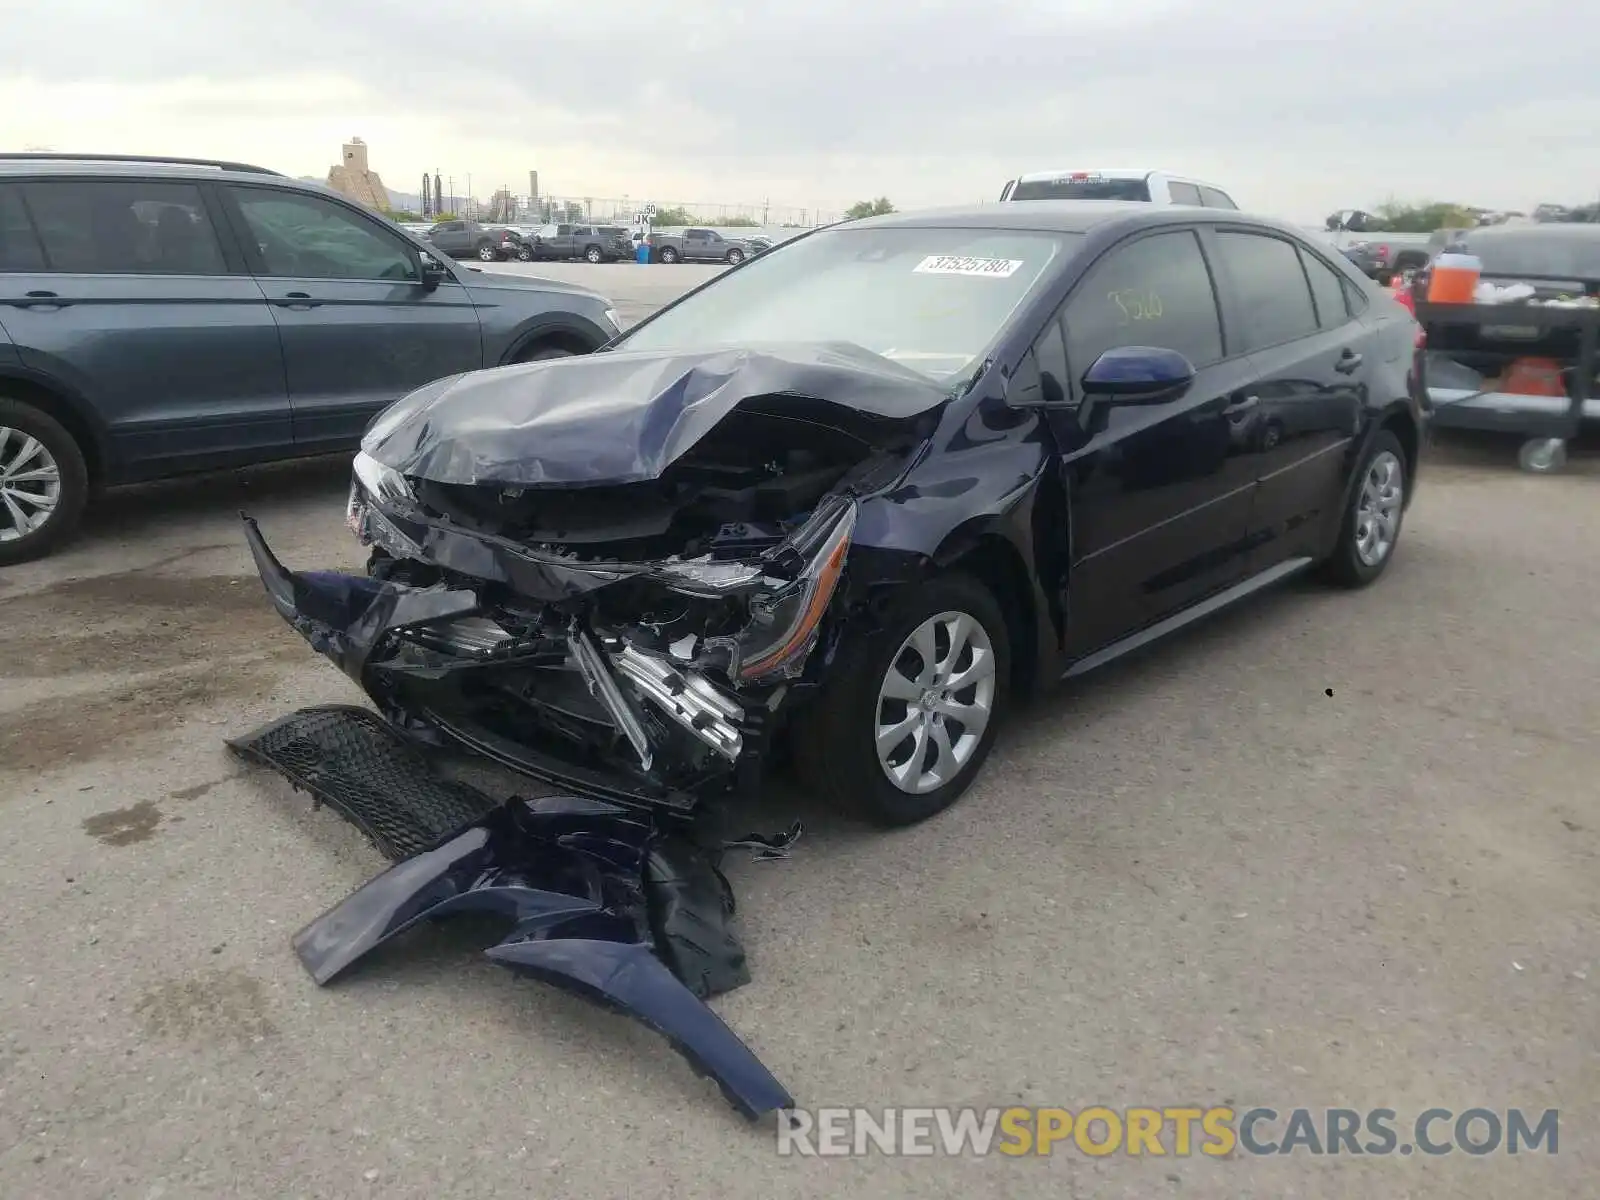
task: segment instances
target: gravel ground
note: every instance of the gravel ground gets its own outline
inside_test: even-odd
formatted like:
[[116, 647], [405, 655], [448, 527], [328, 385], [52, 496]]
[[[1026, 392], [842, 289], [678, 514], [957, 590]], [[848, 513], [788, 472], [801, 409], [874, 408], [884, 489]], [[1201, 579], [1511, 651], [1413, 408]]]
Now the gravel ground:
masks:
[[[750, 823], [775, 830], [801, 814], [810, 830], [790, 862], [732, 865], [755, 982], [715, 1006], [804, 1104], [1266, 1105], [1397, 1109], [1403, 1123], [1428, 1107], [1562, 1109], [1560, 1154], [1485, 1158], [1207, 1158], [869, 1159], [838, 1164], [776, 1157], [771, 1132], [750, 1130], [655, 1036], [487, 964], [463, 930], [425, 930], [344, 983], [318, 991], [294, 961], [288, 935], [382, 866], [361, 837], [275, 778], [232, 761], [221, 740], [300, 705], [358, 694], [272, 615], [251, 572], [234, 513], [247, 507], [291, 566], [356, 566], [362, 557], [340, 523], [347, 464], [322, 461], [117, 493], [68, 552], [0, 575], [0, 791], [9, 830], [0, 851], [10, 910], [0, 952], [0, 1195], [22, 1197], [544, 1196], [1295, 1197], [1593, 1196], [1600, 1165], [1594, 1134], [1600, 1090], [1600, 799], [1597, 467], [1592, 451], [1558, 478], [1519, 475], [1499, 442], [1437, 446], [1391, 571], [1374, 589], [1336, 596], [1305, 582], [1263, 597], [1020, 713], [974, 792], [938, 821], [887, 836], [815, 808], [780, 784]], [[710, 270], [623, 265], [516, 268], [591, 281], [635, 318]]]

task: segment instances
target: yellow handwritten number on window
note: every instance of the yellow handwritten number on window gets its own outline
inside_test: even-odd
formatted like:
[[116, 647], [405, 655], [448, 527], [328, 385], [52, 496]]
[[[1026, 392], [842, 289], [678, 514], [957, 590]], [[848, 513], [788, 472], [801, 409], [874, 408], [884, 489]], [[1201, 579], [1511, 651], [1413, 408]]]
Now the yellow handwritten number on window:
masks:
[[1129, 321], [1142, 321], [1158, 319], [1163, 315], [1163, 306], [1160, 296], [1152, 290], [1134, 289], [1121, 289], [1108, 293], [1108, 296], [1119, 309], [1121, 316], [1120, 324], [1126, 325]]

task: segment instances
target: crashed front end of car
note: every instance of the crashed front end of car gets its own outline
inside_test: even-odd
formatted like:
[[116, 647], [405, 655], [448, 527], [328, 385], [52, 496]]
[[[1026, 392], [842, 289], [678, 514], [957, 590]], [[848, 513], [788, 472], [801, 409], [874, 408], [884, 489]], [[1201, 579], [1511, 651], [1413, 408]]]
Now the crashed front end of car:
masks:
[[[859, 498], [891, 483], [928, 430], [920, 418], [942, 399], [934, 387], [844, 352], [768, 355], [739, 351], [707, 356], [613, 355], [448, 380], [377, 421], [355, 461], [347, 520], [373, 554], [367, 577], [294, 574], [279, 564], [253, 524], [248, 534], [258, 567], [279, 611], [359, 684], [397, 727], [468, 748], [542, 780], [606, 799], [686, 812], [701, 798], [749, 789], [761, 777], [781, 707], [826, 632], [857, 526]], [[866, 392], [875, 412], [801, 390], [806, 376]]]
[[[713, 885], [716, 853], [695, 832], [703, 803], [750, 789], [759, 781], [790, 692], [818, 682], [820, 650], [838, 635], [864, 503], [893, 485], [928, 438], [949, 395], [890, 361], [846, 345], [675, 354], [611, 353], [443, 379], [398, 402], [370, 428], [355, 462], [346, 520], [372, 554], [365, 575], [288, 569], [247, 516], [246, 535], [271, 603], [297, 631], [362, 687], [380, 715], [335, 707], [304, 711], [231, 743], [240, 754], [271, 765], [355, 821], [399, 864], [303, 931], [296, 948], [319, 983], [421, 917], [478, 906], [512, 913], [521, 929], [489, 954], [631, 1013], [660, 1030], [752, 1117], [787, 1097], [699, 1000], [748, 978]], [[426, 757], [401, 761], [429, 744], [471, 750], [566, 793], [547, 813], [492, 807], [470, 789], [433, 779]], [[595, 866], [573, 865], [580, 850], [619, 880], [605, 891], [547, 879], [592, 880]], [[407, 805], [427, 818], [396, 831], [393, 809]], [[636, 982], [658, 966], [683, 988]]]

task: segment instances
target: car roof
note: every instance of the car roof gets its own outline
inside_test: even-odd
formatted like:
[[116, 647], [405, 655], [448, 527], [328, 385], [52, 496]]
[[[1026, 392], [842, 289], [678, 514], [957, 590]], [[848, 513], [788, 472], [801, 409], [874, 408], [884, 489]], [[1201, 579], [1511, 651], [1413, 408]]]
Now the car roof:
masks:
[[1258, 226], [1306, 240], [1305, 232], [1291, 223], [1232, 210], [1158, 205], [1135, 201], [1066, 200], [1039, 200], [1022, 203], [998, 202], [892, 214], [844, 222], [830, 228], [980, 228], [1085, 234], [1106, 226], [1125, 226], [1130, 229], [1149, 226], [1203, 223]]
[[165, 159], [153, 157], [46, 154], [0, 154], [0, 177], [130, 179], [203, 180], [261, 184], [325, 195], [340, 195], [318, 181], [293, 178], [265, 168], [223, 160]]

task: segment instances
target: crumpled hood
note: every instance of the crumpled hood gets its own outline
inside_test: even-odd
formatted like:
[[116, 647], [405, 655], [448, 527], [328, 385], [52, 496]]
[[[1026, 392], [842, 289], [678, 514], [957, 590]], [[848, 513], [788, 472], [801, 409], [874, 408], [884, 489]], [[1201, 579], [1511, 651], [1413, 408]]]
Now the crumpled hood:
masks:
[[742, 402], [757, 397], [805, 397], [872, 418], [909, 421], [946, 403], [950, 394], [923, 376], [860, 347], [841, 342], [687, 352], [618, 351], [470, 373], [436, 381], [399, 401], [372, 424], [361, 444], [367, 455], [403, 474], [445, 484], [525, 486], [621, 484], [655, 479]]

